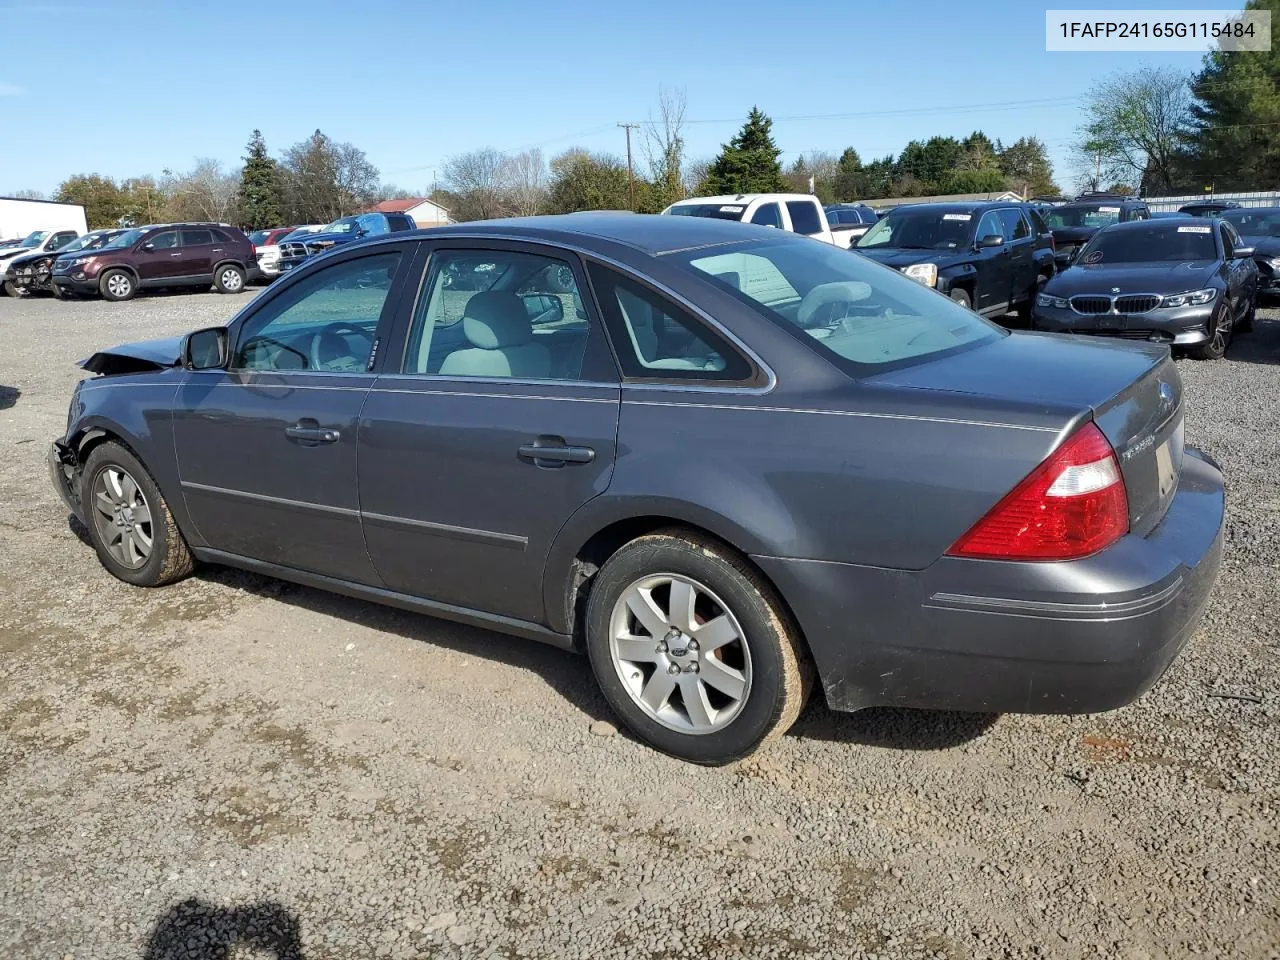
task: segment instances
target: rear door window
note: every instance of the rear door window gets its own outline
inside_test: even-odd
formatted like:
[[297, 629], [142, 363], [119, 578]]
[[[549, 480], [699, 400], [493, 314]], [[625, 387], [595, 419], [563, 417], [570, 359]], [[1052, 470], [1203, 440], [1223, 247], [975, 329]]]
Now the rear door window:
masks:
[[819, 208], [815, 203], [804, 201], [787, 201], [786, 206], [792, 223], [793, 231], [800, 234], [809, 235], [820, 234], [823, 230], [823, 224], [819, 214]]
[[1010, 208], [999, 211], [1004, 235], [1006, 241], [1016, 241], [1028, 238], [1030, 234], [1030, 230], [1020, 211], [1015, 208]]
[[181, 231], [182, 241], [182, 246], [189, 247], [211, 245], [215, 241], [212, 232], [208, 229], [184, 229]]

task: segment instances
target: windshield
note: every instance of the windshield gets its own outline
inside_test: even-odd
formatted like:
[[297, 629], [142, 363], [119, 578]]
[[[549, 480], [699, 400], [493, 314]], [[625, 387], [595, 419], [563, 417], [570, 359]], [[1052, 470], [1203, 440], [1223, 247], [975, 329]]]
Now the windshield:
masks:
[[796, 333], [815, 349], [852, 372], [901, 366], [992, 341], [1003, 335], [1001, 329], [904, 275], [835, 247], [792, 239], [782, 242], [752, 244], [733, 252], [710, 253], [703, 248], [670, 257], [702, 275]]
[[859, 249], [880, 247], [888, 248], [954, 250], [968, 245], [974, 228], [974, 214], [965, 212], [920, 209], [915, 211], [905, 210], [895, 211], [874, 225], [856, 244]]
[[251, 244], [255, 246], [264, 245], [269, 235], [270, 231], [266, 230], [259, 230], [251, 233], [248, 237]]
[[24, 238], [18, 246], [25, 249], [37, 247], [50, 235], [50, 231], [34, 231]]
[[325, 227], [324, 232], [329, 233], [346, 233], [356, 231], [358, 217], [343, 217], [331, 223]]
[[124, 232], [113, 238], [100, 249], [107, 250], [119, 249], [130, 246], [139, 240], [144, 235], [145, 231], [141, 229], [132, 229]]
[[1044, 218], [1051, 229], [1066, 227], [1081, 227], [1098, 228], [1118, 222], [1121, 214], [1121, 206], [1114, 204], [1097, 204], [1062, 206], [1053, 208], [1044, 213]]
[[88, 233], [74, 240], [59, 251], [60, 254], [72, 253], [84, 249], [96, 249], [102, 246], [112, 234], [106, 233]]
[[1245, 209], [1225, 211], [1221, 217], [1236, 227], [1240, 234], [1257, 236], [1280, 237], [1280, 208], [1270, 208], [1266, 209]]
[[1212, 261], [1219, 257], [1211, 225], [1165, 223], [1153, 224], [1139, 228], [1099, 232], [1081, 251], [1077, 262], [1083, 265], [1175, 261]]
[[746, 208], [744, 204], [682, 204], [670, 207], [665, 214], [677, 216], [688, 216], [740, 221]]

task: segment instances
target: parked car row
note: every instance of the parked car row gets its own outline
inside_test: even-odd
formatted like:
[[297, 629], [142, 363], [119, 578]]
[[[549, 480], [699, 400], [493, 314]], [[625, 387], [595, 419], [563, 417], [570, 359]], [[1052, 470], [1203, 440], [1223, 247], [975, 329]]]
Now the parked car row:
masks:
[[779, 229], [845, 248], [849, 247], [866, 231], [862, 225], [833, 220], [817, 198], [810, 194], [744, 194], [691, 198], [672, 204], [663, 211], [664, 215], [694, 217], [734, 221]]

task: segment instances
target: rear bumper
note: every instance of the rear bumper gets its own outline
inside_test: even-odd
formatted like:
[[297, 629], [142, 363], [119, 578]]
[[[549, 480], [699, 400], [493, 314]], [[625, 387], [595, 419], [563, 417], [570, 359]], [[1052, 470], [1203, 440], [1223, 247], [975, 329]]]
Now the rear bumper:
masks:
[[1139, 697], [1158, 680], [1194, 631], [1216, 578], [1220, 560], [1225, 509], [1222, 473], [1202, 456], [1188, 450], [1178, 491], [1161, 523], [1146, 537], [1130, 535], [1095, 556], [1065, 563], [1019, 563], [942, 558], [924, 571], [896, 571], [833, 563], [762, 557], [755, 558], [786, 598], [804, 631], [831, 707], [842, 711], [881, 705], [987, 712], [1088, 713], [1117, 708]]

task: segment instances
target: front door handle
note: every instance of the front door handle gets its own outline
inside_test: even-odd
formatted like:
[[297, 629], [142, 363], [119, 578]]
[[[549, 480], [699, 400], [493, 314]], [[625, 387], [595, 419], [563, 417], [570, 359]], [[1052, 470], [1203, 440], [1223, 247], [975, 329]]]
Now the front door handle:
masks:
[[518, 449], [519, 456], [524, 459], [532, 460], [537, 466], [559, 466], [566, 463], [592, 463], [595, 458], [595, 450], [589, 447], [567, 445], [562, 438], [540, 438], [536, 443], [521, 445]]
[[288, 438], [306, 443], [336, 443], [340, 438], [340, 431], [334, 428], [320, 427], [313, 421], [301, 421], [296, 424], [285, 429], [285, 433]]

